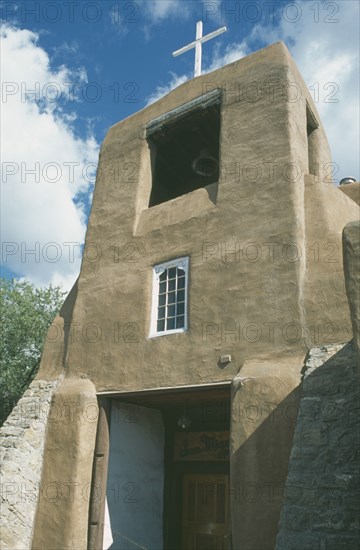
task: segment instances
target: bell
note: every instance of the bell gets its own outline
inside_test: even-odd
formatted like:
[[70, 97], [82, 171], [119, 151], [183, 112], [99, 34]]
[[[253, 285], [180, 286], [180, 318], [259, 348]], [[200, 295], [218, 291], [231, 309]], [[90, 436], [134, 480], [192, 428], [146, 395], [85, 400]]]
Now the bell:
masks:
[[207, 177], [209, 178], [215, 176], [218, 172], [218, 168], [219, 168], [217, 160], [209, 155], [206, 149], [202, 149], [199, 156], [194, 160], [192, 164], [192, 168], [195, 173], [200, 176]]
[[182, 416], [178, 419], [178, 426], [182, 429], [187, 429], [191, 425], [191, 421], [189, 417], [186, 414], [186, 408], [184, 404], [183, 412]]
[[178, 423], [179, 427], [182, 429], [187, 429], [191, 424], [191, 420], [187, 417], [184, 414], [183, 416], [179, 418]]

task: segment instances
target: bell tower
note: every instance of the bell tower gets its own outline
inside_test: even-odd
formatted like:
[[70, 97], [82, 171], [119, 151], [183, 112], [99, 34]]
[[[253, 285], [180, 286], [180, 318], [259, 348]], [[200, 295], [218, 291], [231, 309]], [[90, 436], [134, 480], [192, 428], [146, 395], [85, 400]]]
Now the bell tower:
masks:
[[[334, 186], [327, 171], [331, 160], [327, 139], [313, 101], [284, 43], [276, 43], [236, 62], [186, 82], [155, 103], [113, 126], [103, 142], [80, 276], [54, 326], [64, 326], [63, 339], [46, 343], [39, 376], [45, 379], [64, 376], [62, 399], [90, 393], [99, 400], [100, 416], [97, 431], [77, 412], [72, 425], [74, 458], [64, 461], [54, 451], [57, 445], [46, 448], [42, 483], [50, 483], [55, 468], [59, 479], [74, 482], [79, 478], [99, 488], [99, 500], [90, 499], [81, 518], [76, 503], [39, 501], [35, 534], [38, 547], [66, 547], [74, 531], [87, 548], [145, 548], [153, 550], [217, 548], [274, 549], [294, 430], [288, 411], [297, 411], [304, 358], [311, 345], [348, 340], [351, 328], [341, 262], [341, 231], [345, 224], [359, 214], [357, 206]], [[71, 436], [52, 424], [53, 443]], [[69, 513], [73, 521], [68, 529], [55, 529]]]

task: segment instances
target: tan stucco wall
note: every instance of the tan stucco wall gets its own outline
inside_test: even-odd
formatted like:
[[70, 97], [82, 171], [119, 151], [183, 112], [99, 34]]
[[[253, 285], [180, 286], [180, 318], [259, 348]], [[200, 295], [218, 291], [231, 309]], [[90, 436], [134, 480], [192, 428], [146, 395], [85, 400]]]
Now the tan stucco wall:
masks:
[[[318, 113], [307, 91], [306, 85], [295, 64], [289, 63], [289, 80], [292, 96], [288, 104], [289, 112], [289, 137], [294, 165], [300, 169], [292, 197], [293, 201], [292, 211], [296, 227], [296, 237], [297, 251], [300, 261], [295, 263], [299, 277], [298, 295], [300, 315], [302, 319], [304, 330], [303, 335], [308, 349], [322, 343], [345, 341], [351, 337], [351, 326], [347, 309], [342, 260], [342, 229], [348, 221], [359, 218], [360, 210], [356, 204], [336, 188], [332, 180], [332, 175], [336, 167], [332, 161], [329, 145]], [[308, 109], [319, 126], [311, 135], [316, 174], [309, 174], [308, 143], [306, 119]]]
[[[88, 376], [94, 383], [98, 391], [198, 384], [232, 379], [245, 360], [275, 353], [285, 356], [305, 352], [308, 346], [309, 323], [320, 323], [317, 314], [309, 315], [314, 306], [305, 286], [313, 283], [305, 252], [307, 235], [305, 211], [310, 200], [306, 196], [304, 178], [307, 169], [306, 102], [310, 105], [320, 125], [316, 131], [319, 166], [331, 160], [326, 138], [312, 100], [285, 46], [278, 43], [223, 68], [185, 83], [159, 101], [111, 128], [102, 147], [77, 296], [72, 314], [71, 336], [65, 353], [67, 376]], [[145, 137], [145, 125], [154, 118], [214, 88], [223, 88], [221, 116], [220, 175], [216, 203], [202, 190], [156, 207], [157, 215], [146, 212], [151, 186], [150, 153]], [[186, 333], [149, 339], [152, 279], [152, 266], [164, 260], [190, 255], [190, 330]], [[328, 301], [324, 320], [331, 316], [346, 332], [350, 325], [343, 283], [339, 283], [340, 273], [336, 271], [330, 282], [339, 288], [336, 292], [339, 303]], [[349, 218], [348, 204], [326, 204], [325, 223], [337, 209], [344, 225]], [[224, 370], [218, 367], [219, 356], [230, 353], [232, 360]], [[315, 279], [320, 280], [329, 268], [323, 262], [316, 267]], [[294, 261], [293, 253], [300, 249], [301, 253]], [[340, 334], [328, 336], [338, 341]], [[46, 372], [47, 364], [43, 361], [42, 367]]]
[[93, 459], [96, 433], [98, 405], [94, 385], [88, 380], [73, 380], [69, 379], [61, 382], [52, 399], [46, 437], [41, 484], [32, 545], [33, 550], [55, 549], [62, 550], [85, 550], [87, 546], [88, 521]]
[[304, 293], [309, 347], [332, 341], [337, 342], [351, 340], [352, 332], [347, 303], [343, 265], [342, 242], [342, 231], [347, 222], [359, 218], [360, 214], [360, 209], [353, 201], [332, 184], [319, 181], [313, 176], [305, 176], [305, 210], [306, 232], [306, 283], [304, 287]]
[[360, 206], [360, 182], [353, 182], [355, 183], [351, 183], [340, 186], [339, 189], [341, 191], [349, 197]]
[[272, 550], [275, 545], [276, 536], [293, 437], [299, 402], [299, 387], [304, 357], [294, 357], [288, 360], [280, 358], [269, 360], [245, 362], [239, 374], [234, 378], [232, 386], [231, 421], [230, 490], [232, 544], [234, 549], [259, 550]]

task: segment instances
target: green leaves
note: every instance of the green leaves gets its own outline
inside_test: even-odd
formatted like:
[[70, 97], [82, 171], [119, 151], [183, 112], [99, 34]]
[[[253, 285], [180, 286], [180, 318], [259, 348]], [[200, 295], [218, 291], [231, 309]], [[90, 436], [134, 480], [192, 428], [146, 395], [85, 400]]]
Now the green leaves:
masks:
[[4, 421], [18, 400], [36, 375], [39, 365], [44, 342], [48, 328], [61, 307], [66, 293], [59, 287], [38, 288], [28, 282], [15, 279], [11, 280], [0, 278], [0, 305], [1, 327], [0, 352], [0, 398], [2, 405], [0, 412], [0, 425]]

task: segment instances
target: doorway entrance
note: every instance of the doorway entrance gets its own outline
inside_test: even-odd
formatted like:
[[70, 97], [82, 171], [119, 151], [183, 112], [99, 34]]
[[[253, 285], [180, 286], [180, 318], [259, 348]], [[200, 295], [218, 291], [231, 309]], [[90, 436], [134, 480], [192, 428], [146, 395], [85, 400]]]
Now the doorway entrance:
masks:
[[228, 503], [229, 487], [229, 476], [226, 474], [185, 474], [183, 481], [183, 518], [182, 547], [191, 550], [228, 550], [229, 528], [229, 507]]
[[165, 430], [164, 540], [164, 550], [229, 550], [229, 483], [230, 393], [228, 389], [201, 395], [200, 387], [197, 394], [191, 397], [183, 395], [179, 403], [163, 411]]
[[111, 409], [109, 467], [107, 479], [107, 503], [109, 514], [104, 531], [110, 542], [105, 548], [113, 550], [133, 549], [160, 550], [229, 550], [229, 492], [230, 384], [213, 384], [209, 387], [174, 388], [167, 390], [146, 390], [113, 395]]

